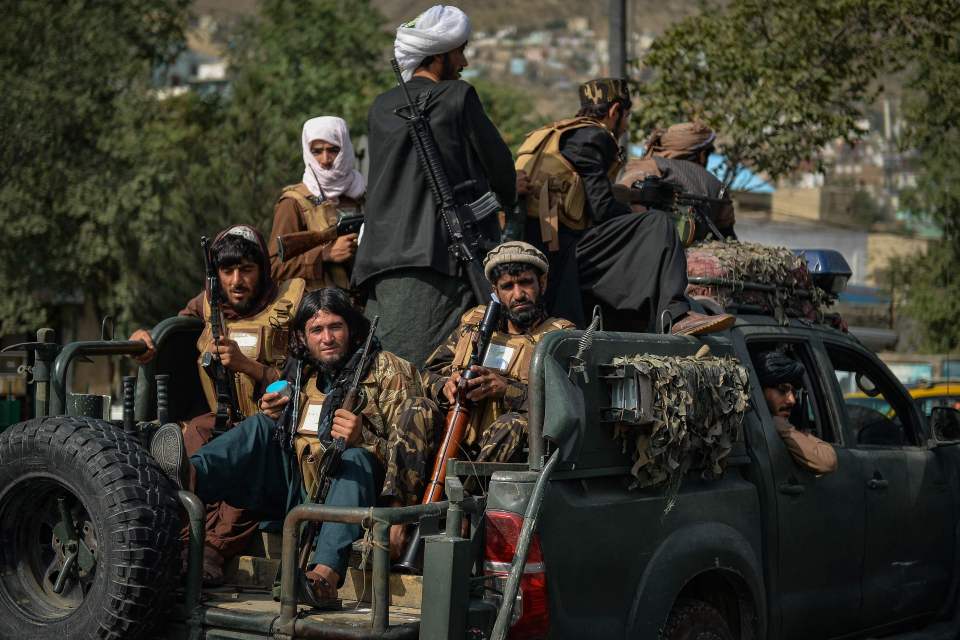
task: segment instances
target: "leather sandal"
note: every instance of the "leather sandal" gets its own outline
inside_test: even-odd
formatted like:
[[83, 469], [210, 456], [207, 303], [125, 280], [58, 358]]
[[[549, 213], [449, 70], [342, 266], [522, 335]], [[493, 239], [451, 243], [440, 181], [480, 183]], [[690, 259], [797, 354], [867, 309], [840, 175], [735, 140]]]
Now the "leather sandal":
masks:
[[302, 603], [318, 609], [337, 609], [341, 607], [342, 601], [337, 596], [337, 588], [324, 577], [314, 574], [308, 577], [306, 573], [298, 569], [298, 600]]

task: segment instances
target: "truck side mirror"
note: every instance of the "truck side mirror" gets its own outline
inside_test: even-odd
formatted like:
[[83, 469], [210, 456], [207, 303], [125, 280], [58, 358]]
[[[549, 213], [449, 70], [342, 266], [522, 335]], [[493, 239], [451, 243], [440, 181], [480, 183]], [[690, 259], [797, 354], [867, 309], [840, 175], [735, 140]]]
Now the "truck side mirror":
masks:
[[929, 420], [932, 434], [936, 442], [941, 443], [950, 443], [960, 441], [960, 411], [951, 407], [940, 406], [932, 408]]

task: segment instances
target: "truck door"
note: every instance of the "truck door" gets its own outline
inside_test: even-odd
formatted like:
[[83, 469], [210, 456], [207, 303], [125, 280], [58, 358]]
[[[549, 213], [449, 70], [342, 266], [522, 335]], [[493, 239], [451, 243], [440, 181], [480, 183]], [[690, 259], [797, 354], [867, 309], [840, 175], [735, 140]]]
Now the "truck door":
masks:
[[771, 522], [769, 563], [777, 563], [776, 575], [770, 577], [772, 625], [775, 630], [778, 607], [780, 637], [791, 640], [835, 637], [857, 629], [861, 590], [860, 577], [863, 554], [864, 518], [864, 498], [859, 463], [838, 436], [838, 421], [826, 399], [824, 382], [819, 377], [810, 343], [793, 331], [773, 338], [765, 336], [747, 338], [748, 349], [754, 362], [760, 352], [779, 348], [804, 365], [806, 373], [790, 423], [796, 427], [808, 430], [835, 447], [838, 459], [837, 471], [819, 476], [795, 461], [775, 429], [758, 378], [752, 373], [753, 402], [762, 425], [762, 436], [769, 454], [773, 490], [771, 496], [777, 519]]
[[823, 343], [832, 377], [833, 395], [842, 415], [849, 450], [858, 461], [866, 507], [866, 523], [862, 587], [861, 628], [865, 629], [903, 620], [937, 610], [948, 592], [954, 553], [953, 507], [942, 459], [926, 446], [920, 417], [910, 397], [889, 372], [874, 356], [848, 342], [825, 339]]

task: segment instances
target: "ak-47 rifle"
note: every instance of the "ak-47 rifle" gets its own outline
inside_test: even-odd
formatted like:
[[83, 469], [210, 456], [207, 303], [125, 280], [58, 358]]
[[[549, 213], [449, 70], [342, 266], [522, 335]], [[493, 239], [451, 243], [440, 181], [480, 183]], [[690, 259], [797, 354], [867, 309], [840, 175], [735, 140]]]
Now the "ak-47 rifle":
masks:
[[281, 262], [287, 262], [322, 244], [333, 241], [339, 237], [354, 233], [358, 233], [364, 222], [364, 215], [360, 213], [353, 213], [342, 211], [338, 213], [337, 223], [322, 230], [312, 230], [289, 233], [277, 237], [277, 256]]
[[[205, 352], [202, 356], [201, 366], [213, 382], [217, 404], [215, 415], [215, 432], [226, 430], [228, 422], [235, 422], [241, 415], [236, 396], [234, 373], [224, 366], [218, 353]], [[210, 314], [208, 319], [215, 348], [220, 345], [223, 331], [222, 309], [223, 303], [223, 295], [217, 269], [213, 262], [210, 243], [205, 235], [201, 239], [201, 247], [203, 252], [206, 278], [206, 287], [209, 298]]]
[[476, 223], [499, 210], [501, 206], [492, 192], [488, 192], [470, 204], [458, 204], [440, 157], [427, 116], [412, 99], [395, 58], [390, 62], [408, 105], [397, 109], [393, 113], [406, 120], [410, 129], [421, 167], [426, 175], [441, 219], [448, 234], [448, 250], [463, 268], [477, 302], [481, 303], [489, 298], [492, 293], [492, 287], [485, 277], [480, 257], [487, 252], [475, 227]]
[[[330, 446], [325, 449], [317, 466], [317, 475], [316, 482], [309, 497], [309, 503], [321, 504], [325, 502], [331, 484], [338, 471], [346, 444], [344, 438], [335, 438]], [[375, 332], [380, 321], [377, 315], [372, 322], [363, 348], [357, 363], [352, 384], [348, 389], [339, 408], [349, 411], [355, 412], [360, 399], [360, 385], [369, 355]], [[300, 550], [299, 565], [304, 573], [309, 562], [311, 549], [320, 524], [315, 521], [309, 521], [305, 527]]]
[[649, 175], [641, 180], [634, 181], [630, 188], [630, 201], [651, 208], [663, 211], [676, 211], [679, 206], [687, 205], [698, 222], [702, 223], [714, 236], [718, 240], [723, 240], [724, 236], [718, 229], [709, 216], [705, 214], [699, 205], [706, 204], [711, 206], [732, 204], [729, 198], [714, 198], [687, 193], [678, 185], [665, 181], [658, 176]]
[[[440, 501], [443, 497], [448, 462], [457, 457], [464, 436], [471, 419], [472, 403], [466, 398], [468, 381], [477, 376], [471, 367], [482, 365], [489, 348], [492, 336], [499, 324], [501, 304], [496, 295], [491, 294], [486, 311], [478, 328], [470, 359], [461, 377], [458, 387], [455, 404], [449, 409], [446, 419], [443, 438], [435, 458], [433, 469], [422, 499], [422, 505]], [[417, 526], [400, 560], [395, 566], [398, 570], [412, 572], [417, 570], [417, 558], [420, 552], [421, 540], [420, 528]]]

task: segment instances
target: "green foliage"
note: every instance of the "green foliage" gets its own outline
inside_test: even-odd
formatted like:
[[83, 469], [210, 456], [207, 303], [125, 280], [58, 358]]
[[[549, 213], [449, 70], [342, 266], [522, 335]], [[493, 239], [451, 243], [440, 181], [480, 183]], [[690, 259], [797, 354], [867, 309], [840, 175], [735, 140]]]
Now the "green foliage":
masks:
[[884, 0], [732, 0], [724, 6], [711, 6], [696, 16], [682, 20], [657, 39], [642, 63], [654, 77], [638, 86], [633, 129], [646, 132], [681, 121], [700, 119], [719, 131], [720, 151], [727, 157], [726, 180], [729, 185], [739, 167], [746, 165], [775, 179], [793, 171], [802, 161], [816, 160], [819, 149], [836, 138], [856, 139], [863, 106], [875, 96], [874, 78], [892, 61], [886, 39], [892, 28], [895, 3]]
[[946, 241], [931, 243], [926, 253], [904, 258], [894, 258], [883, 276], [884, 285], [892, 290], [898, 314], [905, 314], [916, 320], [920, 331], [920, 350], [931, 353], [953, 353], [960, 349], [960, 331], [957, 320], [960, 316], [960, 279], [958, 269], [960, 258], [953, 243]]
[[113, 250], [122, 243], [130, 223], [110, 201], [131, 165], [114, 152], [123, 111], [139, 109], [147, 99], [146, 82], [153, 64], [174, 53], [182, 42], [187, 0], [135, 0], [93, 3], [75, 0], [54, 3], [27, 0], [5, 4], [4, 25], [0, 32], [0, 118], [4, 128], [0, 150], [0, 228], [4, 229], [0, 252], [0, 276], [5, 294], [0, 300], [0, 334], [36, 329], [50, 320], [49, 310], [59, 302], [86, 294], [99, 306], [124, 264]]
[[488, 116], [497, 127], [506, 144], [516, 153], [526, 134], [544, 124], [536, 111], [532, 98], [525, 92], [507, 85], [485, 80], [478, 79], [473, 82], [486, 112]]

